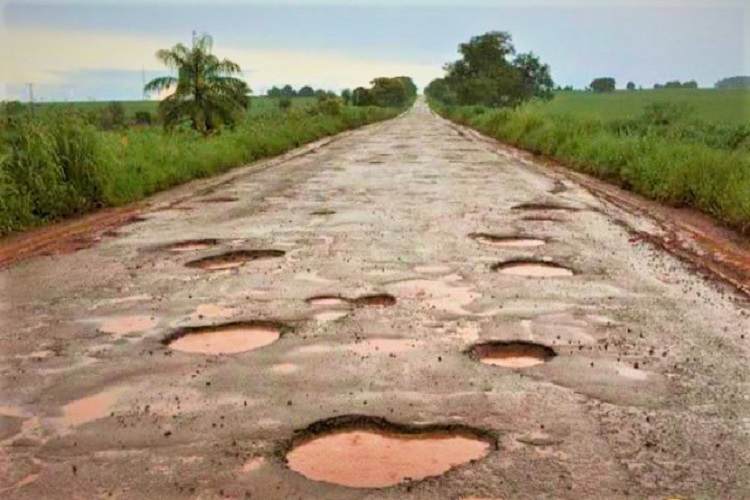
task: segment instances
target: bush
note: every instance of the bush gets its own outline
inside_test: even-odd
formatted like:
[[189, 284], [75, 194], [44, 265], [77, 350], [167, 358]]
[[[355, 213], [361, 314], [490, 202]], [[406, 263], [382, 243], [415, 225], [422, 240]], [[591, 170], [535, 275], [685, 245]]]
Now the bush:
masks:
[[141, 125], [151, 125], [153, 122], [153, 118], [152, 114], [148, 111], [137, 111], [134, 116], [136, 124]]
[[287, 97], [283, 97], [278, 100], [278, 103], [279, 109], [286, 111], [290, 109], [292, 106], [292, 100]]

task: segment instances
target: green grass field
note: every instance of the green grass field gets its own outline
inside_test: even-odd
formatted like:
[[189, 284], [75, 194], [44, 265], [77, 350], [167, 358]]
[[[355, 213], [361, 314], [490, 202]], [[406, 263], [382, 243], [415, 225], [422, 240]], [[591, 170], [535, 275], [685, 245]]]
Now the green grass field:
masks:
[[728, 124], [750, 123], [750, 89], [729, 89], [725, 90], [705, 89], [665, 89], [657, 90], [620, 91], [601, 94], [582, 91], [558, 92], [553, 100], [541, 106], [547, 112], [564, 114], [577, 117], [596, 118], [605, 120], [634, 118], [642, 114], [649, 104], [660, 103], [685, 104], [692, 109], [692, 117], [709, 122]]

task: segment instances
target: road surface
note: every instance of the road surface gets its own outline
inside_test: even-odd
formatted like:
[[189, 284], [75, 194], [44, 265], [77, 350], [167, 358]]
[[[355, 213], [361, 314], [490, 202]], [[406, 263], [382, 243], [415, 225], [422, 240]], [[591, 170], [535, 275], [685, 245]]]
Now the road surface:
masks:
[[[624, 212], [573, 183], [466, 134], [418, 105], [398, 119], [357, 130], [262, 169], [249, 167], [210, 185], [201, 183], [158, 196], [162, 209], [143, 212], [142, 219], [105, 233], [96, 245], [73, 252], [34, 257], [0, 271], [0, 495], [12, 498], [494, 498], [750, 498], [750, 319], [747, 300], [722, 283], [705, 278], [672, 256], [633, 235], [652, 226], [650, 220]], [[317, 436], [315, 422], [368, 429], [379, 426], [383, 418], [407, 432], [478, 434], [488, 448], [483, 458], [454, 466], [447, 473], [383, 488], [353, 488], [311, 479], [289, 467], [287, 452]], [[502, 367], [503, 354], [481, 358], [495, 346], [517, 348]], [[428, 452], [407, 457], [415, 462], [435, 460]], [[227, 324], [217, 334], [194, 328]], [[246, 261], [209, 258], [230, 252]], [[243, 345], [243, 328], [257, 345]], [[215, 355], [242, 346], [250, 351]]]

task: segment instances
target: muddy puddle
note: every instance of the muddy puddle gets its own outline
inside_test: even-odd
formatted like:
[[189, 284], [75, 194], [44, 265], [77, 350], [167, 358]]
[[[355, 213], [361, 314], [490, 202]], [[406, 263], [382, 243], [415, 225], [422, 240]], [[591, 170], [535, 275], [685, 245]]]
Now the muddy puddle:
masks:
[[485, 233], [475, 233], [470, 235], [470, 237], [479, 243], [486, 246], [501, 248], [530, 248], [542, 246], [546, 244], [546, 241], [542, 239], [526, 237], [504, 236]]
[[62, 409], [63, 416], [53, 419], [53, 423], [56, 427], [63, 428], [75, 427], [87, 423], [109, 416], [124, 390], [123, 388], [114, 388], [72, 402], [66, 405]]
[[486, 364], [510, 368], [528, 368], [542, 364], [550, 360], [556, 356], [555, 352], [550, 348], [543, 345], [527, 342], [494, 342], [476, 345], [472, 348], [469, 353], [472, 358]]
[[322, 295], [318, 296], [312, 297], [306, 300], [307, 303], [314, 306], [326, 307], [335, 306], [347, 305], [349, 301], [345, 298], [337, 295]]
[[212, 271], [217, 271], [235, 269], [239, 268], [250, 262], [262, 259], [277, 258], [284, 256], [286, 252], [279, 250], [239, 250], [222, 254], [216, 255], [193, 261], [187, 263], [186, 266], [192, 268], [197, 268]]
[[325, 423], [321, 424], [321, 431], [298, 440], [286, 456], [289, 468], [310, 479], [355, 488], [381, 488], [441, 475], [453, 468], [485, 457], [496, 447], [491, 440], [470, 429], [406, 428], [377, 419], [370, 422], [362, 417], [351, 417], [352, 421], [342, 428], [325, 429]]
[[110, 318], [100, 322], [99, 331], [119, 337], [146, 331], [154, 327], [158, 322], [154, 317], [142, 315], [144, 316], [129, 316]]
[[344, 311], [324, 311], [314, 315], [314, 318], [318, 321], [324, 323], [336, 321], [344, 318], [348, 316], [348, 312]]
[[551, 262], [528, 260], [516, 260], [494, 264], [491, 270], [507, 275], [543, 278], [554, 277], [567, 277], [575, 275], [573, 271], [562, 265]]
[[270, 322], [244, 322], [216, 326], [185, 329], [177, 332], [163, 341], [170, 349], [183, 352], [212, 355], [233, 354], [256, 350], [271, 344], [278, 340], [282, 334], [280, 325]]

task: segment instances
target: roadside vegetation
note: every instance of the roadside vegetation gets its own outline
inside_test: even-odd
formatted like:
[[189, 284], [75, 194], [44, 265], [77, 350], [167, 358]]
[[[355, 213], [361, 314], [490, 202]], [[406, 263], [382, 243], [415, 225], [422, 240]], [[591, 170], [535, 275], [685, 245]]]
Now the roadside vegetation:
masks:
[[[486, 99], [468, 100], [454, 99], [455, 91], [448, 84], [453, 66], [449, 65], [447, 77], [430, 85], [427, 91], [432, 107], [447, 118], [472, 127], [494, 138], [555, 160], [574, 169], [593, 175], [656, 200], [675, 206], [695, 208], [711, 215], [746, 234], [750, 234], [750, 120], [748, 104], [750, 91], [741, 89], [713, 90], [695, 90], [684, 86], [647, 91], [610, 91], [613, 83], [604, 78], [593, 80], [598, 88], [588, 92], [557, 92], [553, 101], [546, 95], [524, 100], [512, 95], [488, 103]], [[507, 60], [496, 53], [489, 58], [501, 67], [507, 64]]]
[[[43, 112], [32, 113], [28, 107], [13, 102], [0, 104], [0, 236], [103, 207], [126, 204], [193, 179], [210, 176], [256, 160], [276, 155], [317, 139], [395, 116], [403, 111], [405, 107], [351, 106], [338, 97], [328, 95], [314, 99], [294, 98], [288, 107], [282, 109], [273, 98], [247, 98], [247, 87], [233, 80], [225, 88], [216, 88], [227, 81], [205, 79], [210, 89], [190, 87], [180, 89], [180, 80], [191, 74], [181, 65], [195, 55], [183, 47], [170, 55], [160, 51], [177, 69], [175, 98], [160, 103], [159, 119], [153, 119], [154, 108], [132, 110], [129, 117], [126, 105], [118, 103], [89, 107], [47, 105]], [[221, 79], [237, 72], [231, 64], [205, 57], [199, 62]], [[152, 121], [139, 123], [134, 119], [139, 112], [152, 115]], [[208, 90], [209, 96], [201, 104], [195, 97], [196, 90], [200, 93]], [[167, 80], [149, 83], [149, 88], [164, 88]], [[103, 114], [114, 116], [114, 124], [102, 119]], [[210, 47], [206, 41], [195, 44], [198, 49]]]

